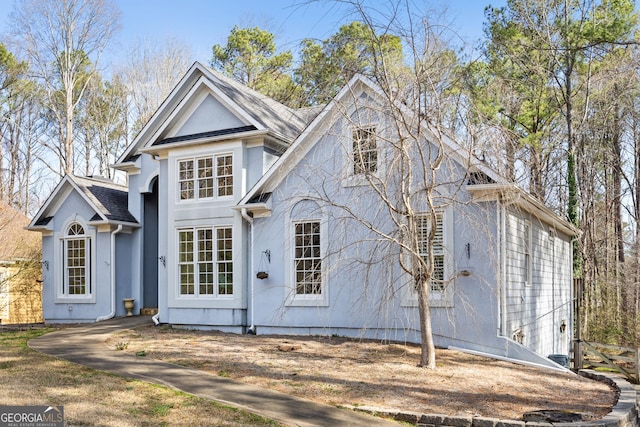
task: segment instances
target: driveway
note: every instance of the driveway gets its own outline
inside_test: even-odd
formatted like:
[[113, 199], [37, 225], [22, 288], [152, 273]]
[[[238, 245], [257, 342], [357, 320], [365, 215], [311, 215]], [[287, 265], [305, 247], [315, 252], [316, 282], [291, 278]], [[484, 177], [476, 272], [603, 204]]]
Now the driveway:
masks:
[[29, 346], [37, 351], [89, 367], [149, 382], [163, 385], [201, 397], [244, 409], [287, 425], [298, 426], [398, 426], [398, 423], [298, 398], [271, 390], [259, 388], [197, 370], [143, 357], [138, 357], [106, 347], [105, 341], [110, 335], [120, 330], [151, 324], [151, 318], [146, 316], [116, 318], [103, 322], [67, 328], [47, 334], [29, 341]]

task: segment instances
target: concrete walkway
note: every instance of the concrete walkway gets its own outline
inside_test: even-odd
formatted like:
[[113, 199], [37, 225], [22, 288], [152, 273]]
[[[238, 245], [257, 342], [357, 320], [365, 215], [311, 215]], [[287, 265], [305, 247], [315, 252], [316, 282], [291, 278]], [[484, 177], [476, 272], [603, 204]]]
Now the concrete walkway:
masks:
[[120, 375], [167, 386], [201, 397], [244, 409], [253, 413], [293, 426], [396, 426], [400, 424], [371, 416], [305, 400], [282, 393], [245, 384], [197, 370], [143, 357], [138, 357], [106, 347], [105, 341], [111, 334], [123, 329], [129, 329], [152, 323], [150, 317], [144, 316], [118, 318], [93, 324], [67, 328], [30, 340], [28, 345], [34, 350], [86, 366]]

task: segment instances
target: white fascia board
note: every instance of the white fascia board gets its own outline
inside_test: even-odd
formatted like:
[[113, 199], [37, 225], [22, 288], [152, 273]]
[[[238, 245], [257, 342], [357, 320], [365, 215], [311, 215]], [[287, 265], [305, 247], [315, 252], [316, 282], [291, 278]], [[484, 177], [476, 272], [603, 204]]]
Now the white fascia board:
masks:
[[[446, 129], [441, 130], [437, 137], [432, 127], [427, 121], [421, 119], [419, 123], [423, 130], [429, 135], [437, 139], [442, 141], [449, 154], [462, 166], [466, 168], [475, 168], [482, 172], [497, 182], [504, 183], [508, 182], [505, 178], [473, 156], [469, 151], [464, 149], [449, 133]], [[365, 76], [357, 75], [351, 80], [350, 84], [356, 80], [367, 86], [376, 94], [384, 99], [384, 94], [381, 88], [374, 82]], [[399, 109], [402, 113], [415, 118], [415, 112], [411, 111], [407, 105], [396, 102], [394, 107]]]
[[[68, 182], [71, 188], [70, 192], [73, 191], [77, 192], [80, 196], [94, 211], [97, 214], [105, 221], [107, 220], [101, 211], [85, 193], [85, 192], [80, 189], [71, 176], [67, 175], [65, 178], [66, 182]], [[57, 199], [52, 207], [53, 207], [52, 211], [50, 212], [50, 216], [54, 216], [60, 206], [63, 204], [66, 197], [64, 199], [55, 197]]]
[[116, 163], [109, 166], [118, 170], [124, 171], [131, 175], [139, 174], [141, 171], [140, 160], [139, 158], [134, 161], [129, 161], [120, 163]]
[[61, 181], [57, 185], [49, 196], [45, 202], [38, 211], [28, 226], [29, 229], [34, 228], [39, 228], [40, 230], [41, 226], [34, 226], [44, 215], [48, 210], [53, 203], [56, 198], [56, 196], [59, 192], [62, 187], [67, 180], [68, 175], [65, 175]]
[[34, 217], [28, 227], [36, 229], [42, 229], [34, 224], [42, 217], [44, 213], [48, 213], [48, 216], [54, 216], [66, 197], [60, 199], [58, 196], [63, 190], [66, 184], [71, 187], [69, 193], [74, 190], [78, 193], [87, 204], [104, 220], [107, 220], [97, 207], [77, 185], [69, 175], [65, 175], [64, 177], [51, 194], [45, 203]]
[[[239, 204], [245, 204], [254, 197], [268, 185], [270, 187], [267, 191], [271, 190], [280, 183], [297, 162], [295, 159], [301, 159], [312, 146], [304, 143], [312, 134], [319, 135], [316, 131], [327, 118], [350, 94], [358, 94], [367, 88], [382, 99], [384, 95], [379, 86], [364, 76], [356, 74], [325, 107], [304, 130], [296, 139], [291, 146], [241, 200]], [[504, 183], [508, 182], [504, 178], [478, 160], [474, 162], [475, 157], [471, 156], [447, 134], [442, 133], [442, 139], [447, 150], [461, 166], [476, 168], [498, 182]], [[405, 114], [415, 114], [403, 105], [395, 105]], [[428, 134], [434, 136], [433, 132], [425, 122], [421, 121], [421, 125]], [[358, 88], [362, 84], [365, 88]]]
[[264, 135], [268, 134], [269, 130], [254, 130], [239, 133], [216, 136], [217, 137], [206, 137], [178, 142], [146, 147], [139, 150], [142, 153], [155, 154], [172, 149], [194, 146], [228, 140], [239, 140], [252, 137]]
[[96, 221], [87, 221], [87, 224], [93, 226], [97, 227], [103, 225], [121, 225], [124, 227], [128, 227], [132, 229], [135, 228], [141, 228], [141, 224], [124, 221], [114, 220], [98, 220]]
[[[314, 131], [319, 128], [320, 124], [324, 122], [338, 103], [336, 100], [345, 96], [351, 88], [346, 85], [333, 100], [329, 102], [295, 140], [291, 145], [284, 153], [267, 171], [240, 201], [238, 205], [244, 205], [261, 191], [267, 184], [274, 189], [295, 165], [310, 149], [313, 146], [305, 142], [312, 137], [320, 134]], [[354, 81], [355, 77], [350, 81]]]
[[46, 225], [32, 226], [30, 225], [26, 227], [25, 226], [25, 230], [36, 232], [40, 232], [44, 234], [48, 233], [53, 232], [53, 228], [49, 225], [50, 223]]
[[[153, 128], [153, 127], [165, 122], [161, 117], [166, 114], [171, 105], [176, 103], [176, 99], [184, 96], [180, 94], [189, 87], [189, 81], [194, 79], [196, 72], [203, 73], [204, 67], [199, 62], [195, 62], [185, 74], [171, 92], [160, 105], [147, 123], [143, 127], [132, 142], [116, 161], [115, 163], [118, 164], [122, 163], [131, 153], [137, 149], [143, 140], [147, 140], [150, 139], [146, 136]], [[158, 123], [161, 119], [163, 122]]]
[[533, 215], [554, 228], [572, 237], [578, 236], [582, 233], [575, 226], [555, 213], [546, 205], [523, 190], [513, 183], [506, 184], [484, 184], [470, 185], [466, 186], [467, 191], [472, 195], [475, 201], [485, 201], [502, 200], [507, 203], [515, 205]]
[[253, 213], [253, 218], [261, 218], [270, 217], [272, 212], [272, 207], [271, 198], [265, 203], [254, 203], [238, 205], [232, 207], [232, 209], [239, 211], [245, 209], [249, 212]]

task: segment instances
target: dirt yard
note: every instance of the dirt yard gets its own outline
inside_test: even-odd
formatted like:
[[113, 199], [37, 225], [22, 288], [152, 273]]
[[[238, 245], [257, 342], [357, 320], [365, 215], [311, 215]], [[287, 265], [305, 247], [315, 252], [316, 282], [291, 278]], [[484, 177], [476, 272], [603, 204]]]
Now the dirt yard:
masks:
[[392, 410], [467, 416], [472, 415], [519, 420], [525, 412], [544, 409], [564, 410], [582, 414], [584, 420], [603, 418], [616, 402], [616, 395], [610, 387], [572, 374], [533, 368], [448, 350], [438, 350], [437, 355], [437, 369], [433, 371], [417, 367], [420, 349], [414, 345], [394, 344], [329, 337], [256, 336], [180, 330], [150, 326], [121, 332], [109, 338], [106, 344], [115, 351], [127, 351], [142, 357], [150, 357], [200, 369], [222, 376], [333, 405], [373, 406]]

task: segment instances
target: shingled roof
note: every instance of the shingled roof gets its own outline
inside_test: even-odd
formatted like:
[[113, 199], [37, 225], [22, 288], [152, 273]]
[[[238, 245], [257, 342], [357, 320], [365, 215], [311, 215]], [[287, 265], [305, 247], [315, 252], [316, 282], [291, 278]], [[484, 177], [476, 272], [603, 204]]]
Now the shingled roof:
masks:
[[[133, 223], [138, 222], [128, 210], [128, 196], [127, 187], [117, 184], [103, 178], [85, 177], [69, 176], [78, 187], [91, 201], [99, 211], [98, 215], [103, 217], [110, 221], [115, 221]], [[97, 216], [91, 219], [99, 219]]]
[[245, 126], [177, 137], [169, 137], [159, 140], [158, 131], [170, 121], [177, 108], [191, 92], [199, 79], [204, 78], [209, 84], [213, 85], [230, 101], [243, 111], [250, 119], [246, 126], [254, 125], [256, 129], [267, 132], [285, 144], [289, 144], [293, 142], [320, 111], [320, 108], [291, 108], [216, 71], [196, 61], [171, 93], [146, 124], [131, 144], [127, 147], [118, 160], [116, 166], [135, 161], [142, 148], [151, 145], [157, 146], [203, 138], [246, 132]]
[[217, 87], [228, 97], [240, 106], [244, 108], [256, 121], [260, 123], [266, 128], [292, 141], [297, 137], [311, 120], [314, 110], [308, 109], [297, 110], [288, 107], [267, 96], [260, 93], [214, 70], [208, 68], [215, 78]]

